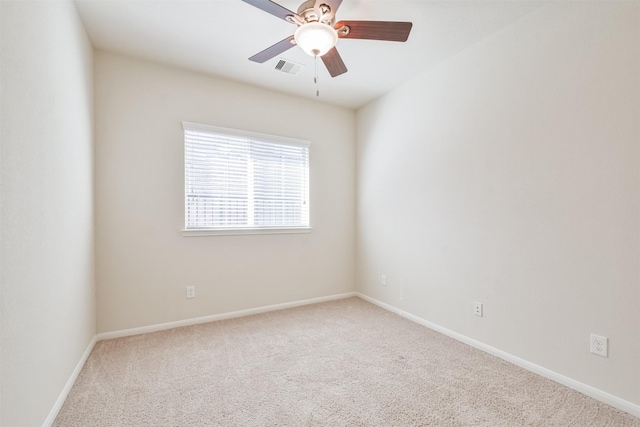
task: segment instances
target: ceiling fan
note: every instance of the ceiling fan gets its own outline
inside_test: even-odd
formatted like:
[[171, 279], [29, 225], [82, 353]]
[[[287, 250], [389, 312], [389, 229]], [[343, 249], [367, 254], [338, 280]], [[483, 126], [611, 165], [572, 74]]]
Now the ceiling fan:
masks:
[[412, 27], [412, 22], [368, 21], [356, 21], [352, 20], [335, 22], [335, 15], [343, 0], [306, 0], [299, 6], [297, 14], [270, 0], [241, 0], [247, 3], [288, 22], [299, 26], [294, 34], [249, 58], [253, 62], [263, 63], [298, 44], [306, 53], [312, 56], [321, 58], [331, 76], [336, 77], [348, 71], [335, 46], [339, 39], [361, 39], [406, 42]]

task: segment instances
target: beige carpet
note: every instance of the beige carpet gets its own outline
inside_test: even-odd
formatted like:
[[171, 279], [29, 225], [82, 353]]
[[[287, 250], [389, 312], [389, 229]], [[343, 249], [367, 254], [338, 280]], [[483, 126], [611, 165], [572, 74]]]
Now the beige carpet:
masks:
[[338, 301], [143, 335], [98, 342], [56, 420], [55, 426], [501, 426], [640, 426], [640, 420], [572, 390], [390, 313], [357, 298]]

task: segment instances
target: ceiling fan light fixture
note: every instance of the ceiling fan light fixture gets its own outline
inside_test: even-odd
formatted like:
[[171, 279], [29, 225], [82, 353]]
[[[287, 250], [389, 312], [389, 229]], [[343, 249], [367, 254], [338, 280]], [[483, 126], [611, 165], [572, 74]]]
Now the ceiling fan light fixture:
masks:
[[334, 47], [338, 40], [338, 36], [336, 30], [329, 25], [318, 22], [312, 22], [301, 25], [296, 31], [294, 37], [296, 44], [304, 50], [308, 54], [312, 56], [322, 56]]

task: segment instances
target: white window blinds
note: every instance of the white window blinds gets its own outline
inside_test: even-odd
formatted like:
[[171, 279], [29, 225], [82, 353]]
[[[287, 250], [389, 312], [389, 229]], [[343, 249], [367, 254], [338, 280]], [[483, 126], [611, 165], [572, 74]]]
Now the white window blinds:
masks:
[[263, 135], [183, 122], [185, 141], [185, 192], [186, 230], [213, 229], [309, 228], [309, 142]]

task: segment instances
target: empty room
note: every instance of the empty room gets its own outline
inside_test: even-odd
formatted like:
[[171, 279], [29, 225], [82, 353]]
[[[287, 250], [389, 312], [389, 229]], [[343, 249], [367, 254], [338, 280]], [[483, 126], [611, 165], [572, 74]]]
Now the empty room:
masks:
[[0, 327], [0, 423], [1, 427], [75, 426], [640, 426], [640, 1], [283, 0], [0, 0]]

